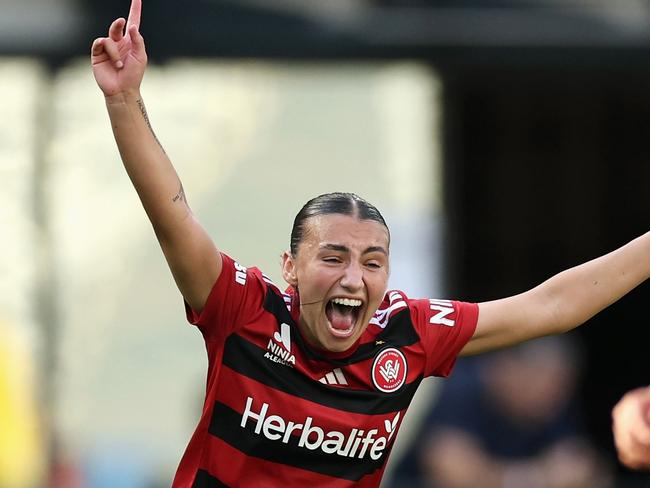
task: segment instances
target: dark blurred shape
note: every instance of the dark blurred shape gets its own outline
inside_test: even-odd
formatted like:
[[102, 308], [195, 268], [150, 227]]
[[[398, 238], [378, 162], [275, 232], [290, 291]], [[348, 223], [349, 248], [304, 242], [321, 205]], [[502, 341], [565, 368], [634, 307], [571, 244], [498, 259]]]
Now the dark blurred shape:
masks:
[[[332, 31], [328, 24], [314, 21], [298, 11], [282, 10], [226, 0], [190, 0], [181, 2], [174, 0], [160, 0], [155, 2], [144, 2], [141, 30], [146, 41], [149, 54], [156, 59], [161, 60], [172, 57], [245, 56], [262, 56], [288, 54], [298, 55], [318, 51], [320, 47], [335, 50], [338, 43], [345, 44], [345, 36]], [[103, 35], [112, 19], [128, 14], [130, 1], [122, 0], [109, 3], [98, 0], [88, 2], [90, 14], [95, 21], [95, 31]]]
[[[409, 486], [433, 486], [437, 488], [586, 488], [610, 487], [611, 476], [608, 468], [584, 434], [580, 411], [576, 402], [576, 382], [580, 369], [580, 360], [576, 348], [564, 337], [548, 337], [459, 363], [458, 368], [445, 383], [433, 409], [425, 422], [424, 434], [418, 441], [395, 484], [405, 486], [404, 478], [411, 478]], [[408, 473], [409, 462], [412, 472]]]
[[[445, 72], [445, 184], [449, 226], [446, 238], [448, 295], [480, 301], [507, 296], [529, 289], [559, 271], [608, 252], [648, 230], [650, 219], [650, 192], [646, 189], [650, 180], [650, 125], [647, 115], [650, 111], [650, 63], [640, 61], [643, 51], [611, 50], [579, 55], [568, 52], [561, 65], [553, 50], [520, 50], [517, 59], [493, 56], [488, 67], [477, 55], [474, 65]], [[611, 462], [616, 462], [611, 429], [611, 409], [625, 391], [649, 382], [648, 344], [642, 334], [650, 290], [648, 281], [575, 331], [586, 348], [581, 394], [589, 430], [600, 449], [609, 452]], [[625, 478], [616, 488], [631, 486], [646, 488], [650, 485], [650, 474], [632, 473], [617, 467], [617, 478]]]
[[[347, 12], [344, 8], [334, 16], [326, 14], [324, 9], [292, 6], [286, 2], [239, 0], [192, 0], [185, 2], [160, 0], [144, 3], [142, 30], [153, 58], [162, 59], [176, 56], [197, 57], [348, 58], [371, 57], [389, 58], [416, 57], [435, 62], [460, 62], [478, 56], [489, 60], [495, 53], [510, 56], [513, 48], [554, 48], [554, 61], [614, 46], [648, 50], [650, 43], [650, 28], [639, 20], [650, 12], [641, 4], [627, 4], [616, 10], [602, 3], [578, 2], [573, 3], [526, 0], [444, 0], [385, 0], [361, 2]], [[103, 35], [112, 19], [128, 14], [129, 1], [104, 2], [97, 0], [86, 0], [88, 38]], [[581, 53], [566, 53], [564, 47], [580, 47]], [[599, 55], [599, 63], [608, 60]]]
[[26, 2], [19, 0], [3, 0], [0, 7], [0, 55], [37, 55], [45, 58], [68, 57], [75, 53], [78, 46], [87, 42], [85, 38], [86, 31], [84, 27], [86, 19], [74, 0], [61, 0], [54, 2], [46, 0], [33, 0]]
[[374, 4], [399, 7], [421, 7], [444, 8], [529, 8], [547, 3], [542, 0], [374, 0]]

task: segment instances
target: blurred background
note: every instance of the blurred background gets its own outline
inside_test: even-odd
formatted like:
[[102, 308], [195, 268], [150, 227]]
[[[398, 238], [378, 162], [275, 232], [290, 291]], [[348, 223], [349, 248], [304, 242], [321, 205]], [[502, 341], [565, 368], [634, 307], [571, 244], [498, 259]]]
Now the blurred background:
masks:
[[[326, 191], [355, 191], [381, 208], [393, 232], [391, 285], [412, 295], [483, 301], [523, 291], [561, 270], [607, 252], [648, 230], [650, 219], [650, 89], [650, 2], [646, 0], [162, 0], [145, 2], [142, 26], [151, 62], [142, 88], [154, 128], [182, 176], [191, 206], [220, 247], [246, 265], [257, 265], [280, 284], [279, 264], [294, 215], [307, 198]], [[129, 1], [0, 0], [0, 174], [3, 202], [0, 206], [0, 488], [151, 488], [168, 486], [200, 413], [207, 364], [200, 334], [185, 324], [183, 307], [147, 220], [121, 166], [99, 90], [95, 86], [86, 56], [93, 38], [103, 35], [112, 19], [128, 14]], [[644, 339], [650, 288], [645, 284], [568, 336], [562, 366], [553, 368], [555, 353], [544, 347], [509, 359], [499, 356], [461, 360], [451, 380], [429, 380], [418, 394], [391, 457], [384, 486], [493, 486], [480, 476], [480, 466], [503, 470], [509, 488], [530, 488], [539, 470], [580, 474], [538, 481], [557, 488], [650, 487], [648, 475], [630, 472], [617, 463], [611, 438], [610, 409], [625, 390], [650, 382], [650, 349]], [[534, 419], [548, 434], [533, 405], [567, 406], [552, 440], [515, 428]], [[496, 370], [501, 401], [515, 396], [508, 418], [490, 418], [487, 372]], [[454, 452], [482, 482], [454, 478]], [[451, 417], [455, 405], [478, 405], [459, 420]]]

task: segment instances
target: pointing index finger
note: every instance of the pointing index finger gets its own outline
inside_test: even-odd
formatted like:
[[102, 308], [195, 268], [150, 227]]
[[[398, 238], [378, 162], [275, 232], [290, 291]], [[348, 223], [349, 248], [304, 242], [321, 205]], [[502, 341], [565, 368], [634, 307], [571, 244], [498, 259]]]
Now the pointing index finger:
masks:
[[141, 14], [142, 6], [142, 0], [132, 0], [128, 19], [126, 29], [127, 32], [132, 25], [139, 29], [140, 23]]

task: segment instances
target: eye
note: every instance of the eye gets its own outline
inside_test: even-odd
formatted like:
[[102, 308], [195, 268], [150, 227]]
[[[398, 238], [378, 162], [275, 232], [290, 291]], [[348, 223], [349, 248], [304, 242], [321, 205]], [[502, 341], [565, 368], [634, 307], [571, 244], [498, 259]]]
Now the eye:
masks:
[[383, 267], [383, 266], [380, 262], [376, 261], [370, 261], [366, 263], [366, 265], [367, 267], [373, 269], [379, 269]]
[[330, 257], [324, 257], [323, 260], [324, 262], [336, 264], [341, 262], [341, 259], [337, 257], [333, 257], [329, 256]]

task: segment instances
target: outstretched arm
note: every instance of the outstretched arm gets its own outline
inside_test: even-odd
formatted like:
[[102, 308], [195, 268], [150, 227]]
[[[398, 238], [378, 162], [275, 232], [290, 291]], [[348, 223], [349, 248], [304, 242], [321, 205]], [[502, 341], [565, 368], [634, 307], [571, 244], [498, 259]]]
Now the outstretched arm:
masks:
[[201, 311], [211, 289], [221, 270], [221, 258], [209, 236], [195, 218], [188, 204], [182, 184], [172, 164], [156, 137], [150, 124], [140, 90], [147, 62], [144, 40], [139, 32], [142, 0], [132, 0], [128, 21], [122, 18], [113, 21], [109, 29], [108, 36], [96, 39], [91, 47], [91, 58], [93, 73], [98, 84], [104, 95], [113, 131], [124, 166], [138, 194], [152, 225], [177, 285], [183, 296], [193, 309]]
[[578, 326], [620, 298], [650, 277], [650, 231], [613, 252], [560, 273], [527, 292], [507, 298], [479, 304], [479, 318], [475, 334], [462, 351], [463, 355], [474, 354], [511, 345], [538, 337], [565, 332]]

